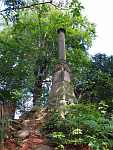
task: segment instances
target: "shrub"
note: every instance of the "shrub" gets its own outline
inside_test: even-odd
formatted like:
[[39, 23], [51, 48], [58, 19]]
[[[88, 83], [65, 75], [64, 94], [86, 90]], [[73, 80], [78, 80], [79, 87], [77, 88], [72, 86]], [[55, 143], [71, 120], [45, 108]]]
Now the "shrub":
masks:
[[93, 149], [100, 150], [104, 148], [102, 147], [106, 147], [111, 148], [113, 144], [112, 131], [113, 133], [113, 120], [110, 120], [104, 117], [104, 115], [95, 107], [97, 106], [92, 105], [74, 104], [76, 105], [71, 105], [65, 106], [63, 110], [64, 116], [63, 118], [60, 111], [55, 111], [51, 112], [51, 115], [49, 119], [46, 123], [42, 130], [44, 134], [45, 134], [50, 138], [52, 142], [58, 145], [75, 144], [89, 144]]

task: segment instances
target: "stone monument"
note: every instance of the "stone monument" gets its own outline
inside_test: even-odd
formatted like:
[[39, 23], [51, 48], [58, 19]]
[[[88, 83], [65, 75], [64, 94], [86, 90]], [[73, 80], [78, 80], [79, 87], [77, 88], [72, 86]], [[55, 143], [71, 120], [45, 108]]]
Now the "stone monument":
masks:
[[76, 98], [75, 98], [73, 86], [71, 84], [70, 74], [70, 70], [68, 64], [66, 63], [66, 59], [65, 42], [65, 30], [61, 28], [58, 31], [58, 35], [59, 51], [59, 64], [56, 65], [53, 73], [52, 83], [52, 87], [50, 92], [49, 95], [48, 102], [48, 106], [51, 108], [57, 108], [61, 106], [73, 103], [76, 101]]

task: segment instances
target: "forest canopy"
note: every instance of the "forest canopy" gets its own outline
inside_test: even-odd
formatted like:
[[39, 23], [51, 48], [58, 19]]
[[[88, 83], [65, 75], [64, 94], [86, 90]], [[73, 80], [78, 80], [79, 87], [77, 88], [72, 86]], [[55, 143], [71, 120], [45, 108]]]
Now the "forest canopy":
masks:
[[[94, 24], [89, 22], [87, 18], [81, 13], [84, 8], [80, 2], [73, 0], [69, 5], [67, 9], [56, 8], [55, 6], [50, 3], [46, 3], [40, 4], [36, 1], [32, 2], [32, 7], [25, 8], [28, 4], [23, 1], [13, 1], [9, 0], [4, 3], [7, 7], [4, 11], [8, 14], [4, 16], [7, 20], [8, 25], [5, 25], [3, 30], [0, 33], [0, 71], [1, 69], [0, 76], [0, 93], [2, 101], [21, 101], [28, 98], [29, 92], [34, 95], [35, 87], [36, 85], [37, 97], [37, 102], [46, 104], [47, 102], [48, 90], [50, 85], [51, 79], [52, 73], [54, 66], [58, 61], [58, 51], [57, 32], [58, 28], [66, 28], [66, 58], [72, 72], [72, 81], [74, 85], [74, 89], [75, 94], [80, 101], [87, 101], [99, 103], [99, 102], [104, 101], [108, 104], [112, 103], [112, 85], [113, 87], [112, 63], [113, 61], [112, 56], [109, 57], [104, 54], [97, 54], [91, 58], [88, 53], [87, 50], [91, 47], [92, 43], [96, 36], [95, 28]], [[10, 13], [12, 17], [17, 18], [14, 21], [10, 20]], [[16, 13], [16, 17], [11, 14], [14, 10]], [[48, 77], [50, 80], [47, 82], [45, 82]], [[46, 87], [43, 86], [44, 82], [46, 85]], [[18, 9], [22, 7], [26, 9]], [[6, 11], [10, 9], [10, 12]]]
[[[81, 68], [83, 68], [89, 64], [90, 60], [87, 53], [87, 49], [92, 45], [92, 41], [95, 37], [95, 28], [94, 24], [89, 22], [86, 17], [81, 14], [82, 6], [80, 2], [76, 2], [72, 1], [69, 9], [65, 10], [55, 9], [57, 8], [50, 4], [43, 4], [37, 5], [32, 8], [22, 10], [18, 12], [18, 19], [13, 24], [6, 26], [0, 34], [1, 62], [1, 77], [1, 92], [7, 91], [11, 97], [6, 99], [19, 100], [21, 96], [25, 95], [25, 92], [32, 92], [34, 87], [35, 78], [43, 84], [44, 80], [52, 75], [53, 67], [57, 63], [58, 59], [58, 52], [57, 33], [57, 29], [62, 27], [66, 29], [66, 39], [67, 61], [72, 69], [73, 75], [77, 77], [81, 72]], [[43, 87], [41, 87], [41, 92], [39, 97], [42, 95]], [[9, 5], [9, 3], [6, 4]]]

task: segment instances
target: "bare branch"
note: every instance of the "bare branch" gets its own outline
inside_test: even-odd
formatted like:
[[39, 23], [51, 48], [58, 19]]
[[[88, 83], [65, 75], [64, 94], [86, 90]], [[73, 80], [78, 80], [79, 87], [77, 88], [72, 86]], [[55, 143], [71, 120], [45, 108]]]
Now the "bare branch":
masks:
[[[53, 0], [51, 0], [47, 2], [42, 3], [44, 2], [40, 3], [37, 3], [25, 6], [14, 8], [18, 10], [19, 10], [33, 7], [39, 5], [43, 4], [41, 5], [46, 4], [47, 4], [47, 3], [52, 5], [58, 9], [60, 7], [56, 5], [51, 1]], [[2, 13], [7, 11], [9, 9], [7, 8], [5, 9], [0, 11], [0, 15], [4, 15]]]

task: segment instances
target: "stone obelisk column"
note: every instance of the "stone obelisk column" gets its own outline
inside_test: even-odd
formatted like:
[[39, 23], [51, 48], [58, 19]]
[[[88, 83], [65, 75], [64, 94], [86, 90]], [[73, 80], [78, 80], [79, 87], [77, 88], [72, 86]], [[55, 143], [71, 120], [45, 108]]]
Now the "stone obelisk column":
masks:
[[58, 35], [59, 51], [59, 64], [56, 65], [53, 73], [52, 83], [52, 87], [50, 92], [49, 95], [48, 102], [48, 106], [51, 108], [57, 108], [63, 105], [70, 104], [70, 103], [74, 103], [75, 101], [74, 89], [73, 88], [71, 84], [70, 83], [70, 70], [66, 62], [66, 58], [65, 43], [65, 30], [61, 28], [58, 31]]
[[58, 37], [59, 51], [59, 60], [61, 64], [63, 62], [66, 61], [65, 47], [65, 30], [63, 29], [59, 29], [58, 32]]

